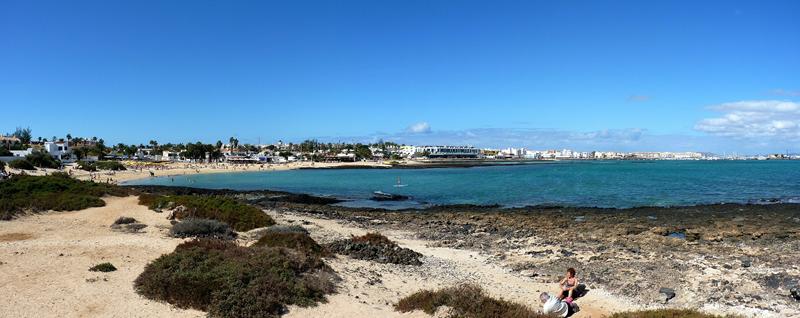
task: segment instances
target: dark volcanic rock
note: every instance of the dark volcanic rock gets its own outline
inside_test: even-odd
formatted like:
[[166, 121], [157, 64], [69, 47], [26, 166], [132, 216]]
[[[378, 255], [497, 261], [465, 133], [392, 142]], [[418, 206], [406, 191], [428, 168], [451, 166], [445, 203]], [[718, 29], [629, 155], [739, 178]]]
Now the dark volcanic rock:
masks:
[[659, 289], [659, 294], [661, 295], [661, 299], [664, 304], [665, 304], [676, 296], [674, 289], [663, 287]]
[[383, 240], [361, 240], [358, 238], [350, 238], [352, 239], [341, 240], [325, 245], [330, 252], [346, 255], [356, 259], [375, 261], [379, 263], [388, 263], [404, 265], [422, 265], [420, 260], [422, 254], [407, 248], [403, 248], [392, 242], [387, 239]]

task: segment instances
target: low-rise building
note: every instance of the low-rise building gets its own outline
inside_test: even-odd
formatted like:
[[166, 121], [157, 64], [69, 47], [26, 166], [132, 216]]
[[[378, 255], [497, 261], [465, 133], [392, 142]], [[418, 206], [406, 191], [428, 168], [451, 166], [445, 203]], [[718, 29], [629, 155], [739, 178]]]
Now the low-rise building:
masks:
[[481, 153], [479, 149], [469, 146], [421, 146], [415, 148], [415, 155], [420, 155], [429, 158], [462, 158], [475, 159], [480, 157]]

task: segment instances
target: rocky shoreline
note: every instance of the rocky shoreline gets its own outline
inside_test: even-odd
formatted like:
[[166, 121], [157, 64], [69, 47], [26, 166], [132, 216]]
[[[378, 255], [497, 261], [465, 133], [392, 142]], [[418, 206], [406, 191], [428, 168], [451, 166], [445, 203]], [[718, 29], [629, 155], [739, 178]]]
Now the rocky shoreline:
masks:
[[342, 220], [370, 230], [411, 230], [419, 238], [432, 241], [434, 245], [479, 251], [505, 267], [543, 282], [556, 282], [566, 267], [577, 267], [581, 279], [590, 288], [600, 288], [634, 299], [643, 305], [659, 305], [710, 310], [739, 310], [743, 313], [770, 312], [788, 316], [800, 315], [797, 289], [800, 281], [800, 204], [722, 204], [681, 207], [648, 207], [621, 209], [545, 207], [505, 208], [494, 206], [439, 206], [421, 210], [393, 211], [333, 206], [335, 199], [271, 191], [206, 190], [189, 188], [147, 187], [146, 191], [231, 195], [266, 209], [307, 214], [319, 218]]

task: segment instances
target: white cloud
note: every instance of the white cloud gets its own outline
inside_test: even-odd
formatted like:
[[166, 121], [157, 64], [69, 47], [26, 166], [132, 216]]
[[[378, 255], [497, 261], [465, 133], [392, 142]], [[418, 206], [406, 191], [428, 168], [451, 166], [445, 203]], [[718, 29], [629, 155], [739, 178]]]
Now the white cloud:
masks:
[[431, 129], [430, 125], [426, 122], [420, 122], [409, 126], [406, 130], [406, 132], [416, 134], [430, 133]]
[[738, 138], [757, 139], [781, 139], [785, 140], [800, 139], [800, 103], [789, 101], [767, 100], [758, 100], [754, 101], [743, 101], [723, 104], [712, 106], [711, 109], [723, 113], [720, 117], [703, 119], [695, 125], [695, 129], [701, 131], [715, 135]]

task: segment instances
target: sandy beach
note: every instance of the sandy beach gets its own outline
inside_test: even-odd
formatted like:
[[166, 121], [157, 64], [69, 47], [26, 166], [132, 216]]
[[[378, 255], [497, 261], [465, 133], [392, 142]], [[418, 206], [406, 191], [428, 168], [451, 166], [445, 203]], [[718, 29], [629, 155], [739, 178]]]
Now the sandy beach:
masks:
[[[170, 305], [145, 299], [133, 292], [133, 282], [146, 264], [161, 255], [170, 252], [184, 240], [167, 237], [169, 222], [164, 216], [137, 204], [137, 197], [105, 198], [107, 206], [71, 212], [51, 212], [27, 216], [0, 224], [0, 286], [0, 298], [5, 299], [0, 306], [0, 317], [200, 317], [205, 313], [193, 310], [177, 309]], [[479, 252], [443, 247], [431, 247], [432, 242], [415, 238], [414, 232], [393, 230], [382, 232], [389, 238], [424, 255], [422, 266], [380, 264], [338, 256], [325, 260], [344, 279], [339, 285], [339, 292], [328, 297], [328, 302], [312, 308], [291, 308], [287, 317], [429, 317], [422, 312], [398, 313], [391, 306], [404, 296], [424, 288], [438, 288], [466, 282], [473, 282], [485, 287], [490, 294], [537, 307], [535, 299], [539, 292], [552, 290], [556, 285], [536, 282], [497, 264]], [[315, 239], [325, 242], [355, 234], [362, 234], [369, 230], [352, 223], [292, 213], [268, 211], [280, 224], [303, 224]], [[630, 301], [596, 289], [580, 301], [582, 311], [572, 317], [600, 317], [611, 312], [630, 308]], [[133, 217], [149, 226], [140, 233], [125, 233], [112, 230], [108, 226], [119, 216]], [[112, 262], [119, 270], [108, 273], [89, 272], [88, 268], [101, 262]], [[247, 233], [243, 233], [243, 244], [247, 244]]]
[[78, 169], [75, 164], [69, 164], [62, 170], [41, 168], [34, 171], [24, 171], [16, 169], [6, 168], [12, 174], [44, 175], [58, 172], [65, 172], [80, 180], [91, 180], [119, 184], [129, 181], [154, 177], [164, 177], [195, 174], [230, 173], [243, 172], [272, 171], [281, 171], [297, 169], [356, 168], [386, 168], [391, 166], [380, 162], [369, 161], [363, 162], [312, 162], [304, 161], [281, 164], [239, 164], [217, 163], [181, 163], [177, 162], [147, 163], [123, 162], [128, 170], [116, 171], [101, 171], [91, 172]]

